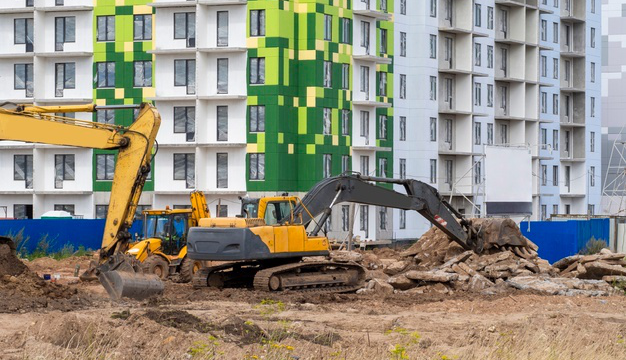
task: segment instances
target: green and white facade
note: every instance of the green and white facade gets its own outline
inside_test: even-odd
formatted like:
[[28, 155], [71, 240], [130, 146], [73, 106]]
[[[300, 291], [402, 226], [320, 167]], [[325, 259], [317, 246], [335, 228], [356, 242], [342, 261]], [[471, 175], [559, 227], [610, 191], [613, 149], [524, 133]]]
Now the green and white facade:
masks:
[[[543, 135], [548, 127], [570, 126], [543, 115], [543, 93], [576, 92], [575, 99], [583, 98], [587, 89], [571, 89], [561, 82], [544, 80], [542, 56], [556, 49], [543, 43], [542, 21], [558, 11], [535, 0], [446, 0], [81, 0], [32, 0], [8, 0], [0, 2], [0, 31], [16, 43], [0, 49], [0, 99], [44, 105], [61, 103], [134, 104], [151, 100], [162, 115], [158, 151], [140, 203], [142, 207], [188, 206], [190, 190], [204, 190], [212, 213], [233, 216], [239, 213], [239, 196], [255, 197], [285, 193], [301, 195], [323, 177], [353, 171], [377, 176], [414, 178], [434, 185], [459, 209], [480, 216], [484, 190], [483, 161], [484, 145], [529, 145], [533, 154], [535, 219], [544, 215], [548, 200], [577, 211], [595, 200], [595, 189], [576, 183], [574, 196], [566, 186], [548, 195], [538, 175], [549, 161], [583, 169], [585, 164], [551, 155]], [[60, 205], [88, 219], [106, 214], [114, 156], [106, 152], [4, 142], [0, 147], [1, 181], [0, 206], [6, 206], [8, 217], [30, 215], [36, 218]], [[410, 239], [418, 236], [431, 226], [416, 213], [357, 205], [354, 230], [361, 239]], [[346, 237], [348, 206], [341, 204], [335, 207], [330, 224], [330, 236], [341, 239]], [[133, 121], [133, 110], [121, 110], [84, 118], [128, 126]], [[56, 17], [74, 17], [74, 36], [69, 36], [57, 50]], [[74, 63], [74, 82], [55, 82], [58, 63]], [[34, 49], [19, 40], [28, 18], [32, 18]], [[585, 0], [559, 0], [562, 11], [571, 2], [576, 9], [591, 7]], [[15, 71], [24, 64], [33, 64], [31, 78]], [[556, 14], [550, 21], [570, 20], [567, 14]], [[585, 126], [576, 125], [575, 133], [585, 133]], [[74, 155], [73, 162], [57, 155]], [[583, 175], [570, 180], [587, 181]], [[588, 149], [584, 153], [595, 159]]]

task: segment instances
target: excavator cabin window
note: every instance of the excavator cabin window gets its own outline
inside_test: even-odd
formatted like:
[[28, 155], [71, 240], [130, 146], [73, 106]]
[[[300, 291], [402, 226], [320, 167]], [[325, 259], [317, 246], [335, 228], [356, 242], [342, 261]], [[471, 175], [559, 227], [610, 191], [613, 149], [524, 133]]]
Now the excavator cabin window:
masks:
[[283, 219], [291, 216], [291, 212], [296, 205], [287, 201], [276, 201], [274, 202], [268, 202], [265, 212], [265, 221], [267, 225], [274, 225], [278, 223]]
[[177, 254], [182, 247], [186, 245], [186, 236], [188, 225], [188, 214], [164, 214], [158, 215], [156, 214], [146, 215], [144, 233], [146, 238], [160, 238], [162, 242], [163, 251], [169, 255]]

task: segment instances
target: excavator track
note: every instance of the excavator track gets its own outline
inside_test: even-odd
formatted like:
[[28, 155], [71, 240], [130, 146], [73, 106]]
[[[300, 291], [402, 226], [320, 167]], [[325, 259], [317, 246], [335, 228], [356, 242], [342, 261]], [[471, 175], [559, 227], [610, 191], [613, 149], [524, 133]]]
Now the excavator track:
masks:
[[279, 291], [327, 293], [342, 293], [355, 291], [364, 286], [365, 280], [365, 269], [359, 265], [352, 263], [342, 263], [322, 261], [323, 262], [302, 262], [289, 264], [262, 269], [257, 272], [254, 278], [254, 289], [262, 291], [275, 292]]
[[258, 262], [251, 261], [249, 262], [241, 262], [229, 263], [211, 267], [203, 268], [196, 272], [192, 278], [192, 284], [193, 288], [215, 287], [219, 288], [228, 287], [252, 287], [253, 278], [255, 274], [260, 266]]

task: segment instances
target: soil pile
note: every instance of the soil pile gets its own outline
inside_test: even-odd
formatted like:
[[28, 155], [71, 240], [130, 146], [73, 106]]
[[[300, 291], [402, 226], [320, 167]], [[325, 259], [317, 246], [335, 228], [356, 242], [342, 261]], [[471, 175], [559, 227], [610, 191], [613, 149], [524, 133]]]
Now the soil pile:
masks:
[[66, 311], [89, 305], [91, 301], [89, 297], [81, 293], [76, 289], [45, 281], [32, 271], [18, 258], [9, 244], [0, 244], [0, 312], [10, 313], [42, 308]]

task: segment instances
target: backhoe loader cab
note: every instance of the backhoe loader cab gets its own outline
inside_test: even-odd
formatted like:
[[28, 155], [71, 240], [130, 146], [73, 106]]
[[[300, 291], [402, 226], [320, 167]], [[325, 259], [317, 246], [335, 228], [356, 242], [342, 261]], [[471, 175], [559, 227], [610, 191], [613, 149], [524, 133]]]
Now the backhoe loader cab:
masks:
[[286, 222], [293, 222], [290, 218], [297, 204], [297, 197], [283, 196], [278, 196], [274, 197], [265, 197], [260, 199], [242, 198], [242, 204], [241, 217], [248, 218], [257, 218], [264, 219], [266, 225], [275, 225], [279, 223], [284, 219], [289, 220]]
[[144, 238], [133, 244], [127, 253], [141, 262], [144, 272], [155, 274], [164, 279], [170, 276], [176, 276], [176, 280], [183, 282], [189, 282], [194, 273], [201, 267], [201, 262], [187, 259], [187, 248], [186, 243], [189, 226], [195, 226], [197, 222], [193, 215], [192, 209], [171, 209], [167, 208], [163, 210], [143, 210], [144, 220]]

